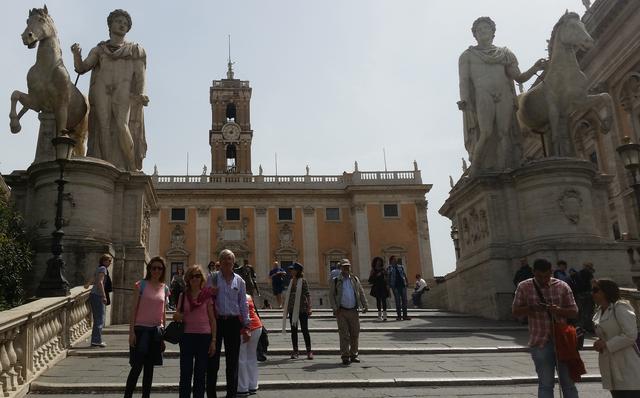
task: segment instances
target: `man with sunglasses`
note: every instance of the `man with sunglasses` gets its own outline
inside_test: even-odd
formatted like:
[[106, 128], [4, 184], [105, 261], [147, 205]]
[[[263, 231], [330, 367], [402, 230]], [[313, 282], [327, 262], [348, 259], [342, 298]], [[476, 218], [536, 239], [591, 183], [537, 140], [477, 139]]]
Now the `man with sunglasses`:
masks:
[[550, 315], [554, 318], [555, 322], [566, 323], [566, 318], [576, 318], [578, 311], [571, 289], [565, 282], [552, 277], [551, 263], [544, 259], [536, 259], [533, 266], [533, 278], [525, 280], [518, 284], [512, 307], [512, 313], [517, 318], [527, 316], [530, 337], [529, 346], [538, 377], [538, 397], [545, 398], [554, 396], [555, 370], [556, 364], [564, 398], [578, 398], [578, 393], [574, 383], [569, 374], [569, 370], [565, 363], [557, 363], [553, 338], [554, 329]]
[[[209, 360], [207, 365], [206, 388], [208, 398], [216, 397], [217, 373], [219, 369], [221, 347], [224, 339], [226, 367], [226, 396], [235, 398], [237, 394], [239, 356], [241, 337], [246, 343], [250, 338], [250, 333], [246, 327], [249, 323], [249, 317], [245, 282], [241, 277], [233, 272], [235, 256], [231, 250], [226, 249], [221, 251], [219, 258], [220, 264], [220, 271], [208, 276], [207, 287], [217, 288], [215, 303], [215, 312], [217, 320], [216, 337], [216, 352]], [[243, 327], [246, 332], [240, 334]]]

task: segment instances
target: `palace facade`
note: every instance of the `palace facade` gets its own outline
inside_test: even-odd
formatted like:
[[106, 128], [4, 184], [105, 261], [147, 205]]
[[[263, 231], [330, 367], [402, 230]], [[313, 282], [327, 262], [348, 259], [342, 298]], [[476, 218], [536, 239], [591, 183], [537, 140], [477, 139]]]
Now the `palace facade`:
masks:
[[321, 175], [275, 176], [264, 175], [260, 166], [257, 175], [252, 173], [251, 148], [254, 133], [250, 121], [250, 104], [252, 89], [249, 82], [235, 79], [230, 64], [226, 79], [214, 80], [210, 90], [212, 125], [209, 135], [211, 150], [211, 172], [196, 176], [159, 175], [156, 169], [152, 177], [158, 200], [159, 209], [150, 215], [149, 253], [165, 256], [174, 273], [177, 268], [196, 263], [205, 266], [225, 248], [233, 250], [240, 265], [245, 259], [254, 266], [259, 282], [266, 284], [273, 261], [279, 261], [284, 266], [296, 261], [305, 265], [305, 277], [313, 287], [327, 287], [330, 266], [343, 258], [351, 259], [355, 273], [364, 280], [368, 278], [372, 257], [379, 256], [387, 260], [394, 254], [407, 266], [411, 281], [417, 272], [427, 279], [434, 277], [428, 225], [426, 196], [432, 185], [422, 183], [421, 173], [414, 161], [413, 171], [360, 171], [356, 163], [353, 171], [337, 175]]

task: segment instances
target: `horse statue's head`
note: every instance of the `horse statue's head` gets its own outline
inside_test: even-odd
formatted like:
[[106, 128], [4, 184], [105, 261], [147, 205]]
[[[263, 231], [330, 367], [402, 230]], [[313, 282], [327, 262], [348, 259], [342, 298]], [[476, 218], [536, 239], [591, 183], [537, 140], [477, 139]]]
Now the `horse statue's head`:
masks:
[[580, 17], [577, 13], [567, 11], [559, 20], [554, 27], [552, 33], [549, 43], [549, 56], [551, 57], [554, 47], [554, 46], [559, 45], [569, 47], [574, 50], [587, 50], [593, 47], [594, 43], [594, 39], [590, 35]]
[[29, 11], [29, 16], [26, 22], [27, 26], [21, 36], [24, 44], [30, 49], [35, 47], [38, 42], [53, 36], [57, 36], [57, 32], [53, 21], [49, 14], [46, 5], [41, 9], [34, 8]]

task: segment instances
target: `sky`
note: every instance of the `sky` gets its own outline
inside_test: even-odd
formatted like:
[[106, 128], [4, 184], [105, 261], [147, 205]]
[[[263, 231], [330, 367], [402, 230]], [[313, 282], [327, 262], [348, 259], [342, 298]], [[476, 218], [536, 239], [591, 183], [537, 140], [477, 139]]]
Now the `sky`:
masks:
[[[312, 175], [334, 175], [352, 171], [356, 160], [360, 171], [385, 170], [383, 149], [388, 170], [411, 170], [416, 159], [425, 184], [434, 184], [427, 196], [431, 243], [435, 275], [443, 275], [455, 269], [455, 256], [450, 236], [450, 221], [437, 213], [450, 192], [449, 175], [457, 180], [462, 173], [461, 158], [468, 157], [463, 144], [462, 115], [455, 104], [459, 99], [457, 62], [460, 54], [475, 42], [470, 30], [473, 21], [479, 16], [489, 16], [498, 24], [494, 44], [511, 48], [524, 71], [538, 59], [547, 56], [545, 47], [553, 26], [566, 10], [584, 13], [582, 0], [337, 0], [131, 1], [47, 0], [46, 5], [58, 28], [65, 64], [75, 80], [70, 46], [78, 41], [85, 57], [91, 48], [108, 37], [106, 18], [111, 10], [121, 7], [130, 13], [134, 23], [126, 39], [141, 44], [147, 52], [147, 94], [151, 100], [144, 112], [148, 147], [143, 170], [150, 175], [157, 164], [160, 175], [183, 175], [200, 174], [205, 163], [210, 170], [209, 130], [212, 124], [209, 91], [212, 81], [226, 77], [228, 50], [228, 35], [231, 35], [231, 53], [236, 79], [249, 80], [253, 89], [251, 108], [253, 173], [261, 164], [266, 175], [275, 175], [275, 153], [279, 175], [303, 175], [308, 164]], [[26, 49], [20, 38], [30, 8], [43, 6], [42, 2], [10, 0], [3, 3], [0, 18], [0, 96], [4, 96], [7, 115], [13, 90], [26, 91], [26, 73], [35, 61], [36, 50]], [[31, 111], [22, 118], [22, 133], [11, 135], [7, 116], [0, 133], [0, 174], [26, 169], [33, 161], [38, 132], [37, 115]], [[88, 93], [89, 73], [81, 76], [77, 85], [84, 94]]]

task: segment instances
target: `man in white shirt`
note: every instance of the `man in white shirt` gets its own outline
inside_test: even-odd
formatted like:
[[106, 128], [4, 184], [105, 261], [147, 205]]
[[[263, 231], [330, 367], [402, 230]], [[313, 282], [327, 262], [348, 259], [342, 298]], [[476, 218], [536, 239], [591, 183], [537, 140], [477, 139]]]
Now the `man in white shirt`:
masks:
[[422, 278], [420, 274], [416, 274], [416, 281], [414, 291], [412, 294], [412, 300], [415, 307], [419, 308], [421, 304], [421, 297], [424, 292], [429, 290], [426, 281]]
[[330, 282], [330, 292], [329, 296], [334, 315], [337, 320], [342, 362], [345, 366], [351, 363], [359, 363], [358, 352], [359, 337], [360, 325], [358, 312], [359, 308], [364, 314], [368, 308], [366, 297], [363, 289], [358, 278], [350, 272], [351, 263], [347, 258], [341, 261], [341, 272], [337, 277]]

